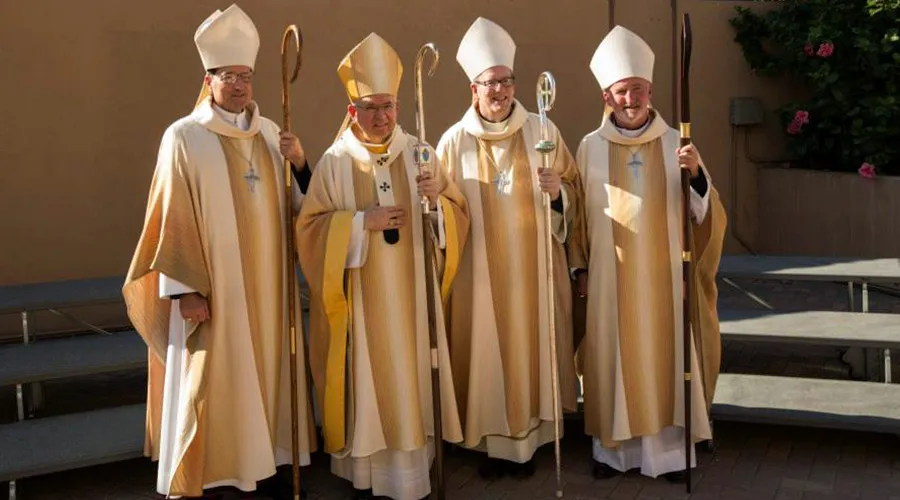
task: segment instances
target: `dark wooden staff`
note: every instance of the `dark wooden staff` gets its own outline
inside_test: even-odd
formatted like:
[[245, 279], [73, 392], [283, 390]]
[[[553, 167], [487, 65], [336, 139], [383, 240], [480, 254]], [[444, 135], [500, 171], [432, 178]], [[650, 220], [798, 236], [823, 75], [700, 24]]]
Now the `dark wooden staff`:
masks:
[[[442, 425], [442, 414], [437, 327], [435, 304], [434, 282], [435, 276], [432, 216], [429, 197], [423, 196], [421, 200], [425, 271], [425, 284], [427, 308], [430, 348], [435, 460], [432, 494], [433, 498], [440, 500], [445, 498]], [[433, 43], [427, 43], [419, 49], [415, 63], [415, 90], [417, 141], [414, 158], [420, 175], [428, 170], [433, 160], [431, 151], [426, 142], [422, 80], [424, 58], [430, 52], [433, 57], [428, 72], [429, 77], [433, 75], [439, 60], [439, 51]]]
[[[291, 395], [292, 464], [292, 479], [294, 500], [299, 500], [301, 495], [300, 474], [298, 378], [298, 364], [295, 316], [295, 283], [296, 279], [295, 256], [293, 237], [293, 177], [291, 163], [286, 157], [284, 163], [285, 187], [285, 200], [284, 204], [286, 229], [287, 273], [290, 357]], [[289, 84], [296, 80], [302, 63], [302, 36], [296, 25], [290, 25], [284, 30], [281, 49], [282, 91], [282, 102], [283, 114], [282, 131], [291, 132]], [[287, 57], [288, 45], [292, 38], [296, 51], [296, 60], [292, 75], [288, 78], [288, 61]]]
[[[691, 493], [691, 459], [692, 455], [691, 416], [691, 403], [692, 363], [691, 306], [690, 302], [692, 269], [692, 228], [689, 215], [690, 199], [690, 171], [682, 168], [681, 173], [683, 238], [682, 251], [683, 277], [683, 358], [684, 384], [685, 466], [685, 478], [687, 493]], [[680, 87], [681, 91], [680, 108], [680, 143], [682, 147], [691, 144], [690, 95], [690, 65], [692, 46], [692, 35], [689, 14], [684, 13], [682, 22]]]

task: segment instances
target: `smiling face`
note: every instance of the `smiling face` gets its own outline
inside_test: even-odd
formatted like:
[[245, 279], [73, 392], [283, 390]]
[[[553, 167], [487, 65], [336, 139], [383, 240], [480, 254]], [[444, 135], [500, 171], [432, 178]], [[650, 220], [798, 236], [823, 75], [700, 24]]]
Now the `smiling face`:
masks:
[[399, 105], [395, 97], [389, 94], [377, 94], [360, 98], [356, 103], [349, 105], [348, 112], [362, 134], [361, 140], [375, 144], [382, 144], [389, 138], [395, 127]]
[[636, 77], [632, 77], [617, 82], [610, 86], [603, 94], [606, 104], [612, 108], [614, 117], [617, 125], [627, 129], [637, 129], [644, 125], [649, 118], [652, 89], [651, 83], [644, 79]]
[[512, 70], [504, 66], [496, 66], [486, 70], [479, 75], [471, 85], [474, 100], [481, 117], [490, 122], [500, 122], [504, 120], [510, 115], [515, 96], [515, 82]]
[[246, 66], [227, 66], [215, 70], [213, 74], [207, 74], [204, 78], [204, 83], [210, 87], [214, 103], [227, 111], [235, 113], [243, 112], [247, 105], [251, 102], [253, 94], [253, 70]]

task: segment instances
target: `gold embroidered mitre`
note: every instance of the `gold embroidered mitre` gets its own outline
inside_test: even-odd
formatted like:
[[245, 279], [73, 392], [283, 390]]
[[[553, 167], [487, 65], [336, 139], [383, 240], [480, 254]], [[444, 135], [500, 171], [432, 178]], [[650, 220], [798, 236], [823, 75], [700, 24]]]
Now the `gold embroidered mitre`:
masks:
[[351, 102], [370, 95], [381, 94], [388, 94], [397, 97], [403, 70], [401, 61], [397, 53], [385, 40], [375, 33], [371, 33], [347, 54], [339, 65], [337, 72]]

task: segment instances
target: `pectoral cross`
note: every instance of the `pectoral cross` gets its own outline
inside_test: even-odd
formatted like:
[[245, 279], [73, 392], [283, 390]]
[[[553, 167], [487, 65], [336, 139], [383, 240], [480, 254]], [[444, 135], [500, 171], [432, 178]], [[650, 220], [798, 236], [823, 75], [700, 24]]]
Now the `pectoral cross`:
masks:
[[501, 195], [508, 194], [508, 189], [512, 183], [512, 170], [510, 169], [504, 171], [500, 171], [495, 178], [492, 183], [496, 186], [497, 193]]
[[644, 162], [639, 159], [639, 152], [632, 152], [632, 160], [625, 165], [632, 169], [634, 177], [638, 179], [639, 172], [639, 168], [643, 166]]
[[251, 193], [255, 193], [255, 183], [260, 180], [260, 177], [256, 174], [255, 169], [251, 169], [243, 176], [248, 184], [248, 188]]

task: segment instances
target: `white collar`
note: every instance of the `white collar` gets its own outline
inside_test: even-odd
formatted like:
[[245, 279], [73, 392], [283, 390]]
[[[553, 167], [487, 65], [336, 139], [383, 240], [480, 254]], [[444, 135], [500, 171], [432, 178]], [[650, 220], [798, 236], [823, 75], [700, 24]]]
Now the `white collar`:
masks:
[[491, 122], [486, 120], [482, 117], [478, 117], [482, 120], [482, 127], [488, 132], [493, 133], [497, 133], [501, 132], [506, 129], [509, 121], [509, 117], [501, 122]]
[[[213, 104], [211, 96], [206, 96], [194, 109], [192, 116], [202, 125], [209, 130], [217, 134], [235, 138], [249, 138], [254, 136], [260, 131], [261, 123], [261, 117], [258, 105], [252, 100], [243, 113], [245, 119], [249, 118], [246, 129], [236, 126], [234, 121], [229, 121], [227, 111], [224, 110], [218, 111], [219, 108]], [[236, 114], [230, 113], [232, 117]], [[236, 121], [240, 122], [240, 118]]]
[[347, 127], [341, 135], [338, 140], [343, 142], [346, 149], [351, 156], [358, 161], [366, 165], [377, 164], [383, 166], [389, 165], [398, 156], [403, 152], [406, 147], [408, 141], [408, 137], [398, 123], [387, 143], [388, 147], [387, 152], [382, 154], [372, 152], [367, 148], [365, 143], [358, 138], [353, 132], [352, 127]]
[[644, 125], [643, 125], [637, 129], [626, 129], [616, 125], [614, 121], [612, 121], [619, 133], [626, 137], [631, 138], [637, 138], [641, 136], [650, 126], [651, 122], [652, 122], [654, 117], [650, 116]]
[[601, 125], [598, 130], [601, 136], [614, 143], [634, 146], [646, 143], [656, 139], [663, 135], [670, 129], [668, 125], [665, 121], [655, 110], [651, 110], [650, 120], [641, 129], [633, 130], [621, 129], [614, 124], [611, 109], [605, 115]]
[[217, 104], [213, 102], [212, 107], [217, 114], [226, 121], [232, 124], [243, 131], [249, 130], [250, 120], [246, 109], [238, 113], [234, 113], [226, 110]]
[[[519, 101], [515, 100], [513, 106], [513, 111], [506, 121], [496, 124], [492, 124], [483, 120], [473, 104], [466, 112], [461, 121], [464, 130], [475, 137], [490, 141], [497, 141], [505, 139], [518, 132], [528, 119], [528, 113], [525, 108]], [[499, 130], [493, 130], [495, 125], [500, 125]]]

